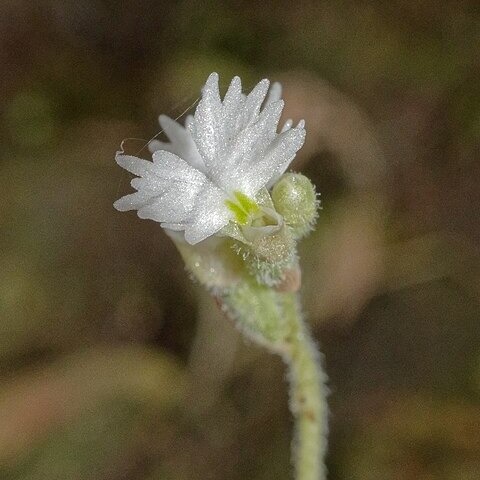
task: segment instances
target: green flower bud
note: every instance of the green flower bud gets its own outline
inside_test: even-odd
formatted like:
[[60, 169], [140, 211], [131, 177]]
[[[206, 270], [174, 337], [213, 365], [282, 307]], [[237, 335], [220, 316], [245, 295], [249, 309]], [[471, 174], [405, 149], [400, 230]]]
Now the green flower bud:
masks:
[[318, 203], [315, 187], [308, 178], [300, 174], [292, 173], [288, 173], [283, 175], [273, 188], [272, 193], [272, 198], [276, 211], [282, 215], [287, 225], [291, 228], [294, 238], [298, 239], [304, 236], [311, 231], [315, 223], [317, 216]]

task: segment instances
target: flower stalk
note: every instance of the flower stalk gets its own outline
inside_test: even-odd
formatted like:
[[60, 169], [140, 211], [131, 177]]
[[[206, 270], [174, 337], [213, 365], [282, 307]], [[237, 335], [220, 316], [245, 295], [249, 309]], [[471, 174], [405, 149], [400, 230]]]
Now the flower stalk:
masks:
[[288, 378], [290, 385], [290, 408], [295, 420], [295, 433], [292, 445], [293, 460], [296, 480], [323, 480], [327, 477], [324, 460], [327, 444], [327, 401], [326, 376], [321, 367], [320, 356], [302, 316], [297, 293], [293, 292], [281, 293], [269, 288], [263, 288], [252, 283], [247, 282], [239, 285], [221, 299], [223, 308], [245, 334], [271, 351], [281, 355], [288, 368]]
[[285, 318], [290, 328], [289, 344], [290, 348], [283, 357], [289, 367], [290, 397], [290, 408], [295, 418], [295, 438], [293, 446], [295, 476], [296, 480], [322, 480], [326, 478], [326, 472], [324, 460], [327, 444], [327, 429], [326, 376], [321, 367], [319, 355], [309, 332], [302, 318], [297, 299], [295, 294], [284, 294], [282, 300]]

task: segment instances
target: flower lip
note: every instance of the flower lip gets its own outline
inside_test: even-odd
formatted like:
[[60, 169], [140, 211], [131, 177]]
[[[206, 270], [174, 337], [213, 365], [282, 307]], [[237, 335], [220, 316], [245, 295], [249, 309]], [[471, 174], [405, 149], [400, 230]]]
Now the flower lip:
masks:
[[233, 194], [232, 199], [225, 200], [225, 203], [235, 216], [236, 221], [240, 224], [243, 225], [247, 224], [249, 219], [254, 215], [260, 213], [260, 208], [256, 202], [241, 192], [236, 190]]
[[264, 187], [270, 188], [285, 171], [304, 142], [305, 132], [303, 120], [294, 128], [290, 119], [277, 134], [278, 125], [283, 108], [280, 85], [263, 80], [247, 95], [242, 94], [240, 77], [233, 79], [222, 101], [219, 90], [217, 73], [211, 73], [202, 91], [202, 97], [193, 116], [187, 116], [186, 128], [163, 114], [158, 119], [170, 142], [153, 141], [149, 146], [152, 154], [152, 162], [118, 152], [116, 158], [118, 164], [140, 178], [132, 180], [132, 185], [137, 191], [118, 200], [114, 205], [120, 211], [137, 210], [139, 217], [157, 221], [165, 228], [184, 232], [185, 241], [195, 244], [215, 234], [231, 221], [246, 224], [255, 212], [255, 195]]

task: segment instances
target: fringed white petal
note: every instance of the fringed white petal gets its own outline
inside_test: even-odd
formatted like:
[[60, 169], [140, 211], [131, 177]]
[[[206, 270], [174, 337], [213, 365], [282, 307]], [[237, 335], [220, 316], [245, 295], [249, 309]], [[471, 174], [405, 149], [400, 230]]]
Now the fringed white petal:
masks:
[[167, 149], [162, 147], [168, 147], [169, 144], [164, 142], [162, 142], [156, 139], [154, 139], [148, 142], [148, 148], [151, 153], [152, 153], [158, 150], [164, 150]]
[[283, 100], [271, 104], [265, 109], [261, 113], [257, 122], [241, 131], [232, 149], [232, 153], [224, 164], [225, 168], [218, 174], [218, 182], [231, 191], [235, 190], [239, 190], [249, 196], [254, 196], [258, 190], [256, 187], [257, 183], [252, 177], [251, 172], [251, 165], [260, 159], [269, 145], [275, 137], [278, 123], [283, 107]]
[[212, 73], [209, 77], [203, 90], [202, 97], [195, 112], [194, 119], [190, 127], [192, 136], [208, 170], [216, 167], [221, 159], [221, 154], [224, 148], [225, 144], [223, 108], [219, 93], [218, 80], [218, 74]]
[[153, 154], [153, 163], [134, 157], [122, 155], [117, 155], [117, 162], [133, 173], [141, 176], [141, 178], [133, 179], [132, 184], [139, 192], [123, 197], [114, 204], [115, 208], [122, 210], [138, 209], [139, 218], [147, 218], [161, 222], [179, 223], [187, 220], [194, 206], [195, 197], [207, 181], [205, 175], [191, 166], [186, 162], [172, 153], [164, 151], [158, 151]]
[[138, 217], [145, 219], [150, 219], [159, 222], [176, 223], [180, 224], [189, 220], [191, 214], [195, 204], [195, 198], [201, 189], [201, 185], [194, 188], [182, 189], [172, 189], [166, 192], [147, 205], [138, 210]]
[[121, 152], [117, 152], [115, 159], [118, 165], [137, 176], [141, 176], [153, 171], [155, 166], [150, 161], [144, 160], [134, 156], [126, 155]]
[[153, 153], [153, 163], [155, 167], [154, 171], [156, 176], [163, 179], [190, 185], [201, 183], [205, 181], [205, 176], [202, 172], [188, 164], [185, 160], [172, 153], [164, 151], [158, 151]]
[[198, 194], [196, 206], [192, 216], [192, 223], [185, 228], [185, 240], [191, 244], [195, 244], [213, 235], [223, 228], [229, 221], [232, 217], [232, 214], [225, 204], [226, 196], [224, 192], [210, 183]]
[[114, 202], [114, 208], [120, 211], [138, 210], [140, 208], [146, 205], [153, 198], [149, 194], [142, 192], [135, 192], [135, 193], [127, 195], [121, 198]]
[[280, 132], [281, 133], [283, 133], [287, 131], [291, 128], [293, 124], [293, 120], [292, 119], [288, 119], [283, 126]]
[[240, 116], [238, 125], [243, 128], [254, 122], [257, 118], [258, 114], [267, 94], [269, 87], [270, 82], [266, 79], [264, 79], [258, 83], [251, 92], [246, 98], [245, 103], [242, 114]]
[[252, 166], [251, 170], [252, 174], [252, 179], [255, 184], [255, 188], [259, 189], [264, 186], [270, 187], [286, 170], [298, 151], [303, 145], [305, 138], [305, 129], [297, 127], [278, 135], [263, 158], [256, 164]]
[[205, 173], [205, 165], [199, 153], [196, 145], [189, 131], [185, 128], [167, 116], [161, 115], [159, 118], [160, 125], [170, 140], [171, 142], [171, 147], [167, 150], [175, 154], [189, 163], [193, 167]]
[[182, 143], [185, 139], [185, 131], [184, 127], [166, 115], [159, 115], [159, 122], [160, 126], [172, 143], [176, 143], [177, 142]]
[[264, 108], [270, 104], [271, 103], [276, 102], [281, 99], [282, 92], [282, 88], [280, 83], [278, 82], [274, 82], [270, 87], [265, 103]]
[[226, 141], [231, 142], [234, 138], [237, 132], [236, 128], [238, 116], [245, 101], [241, 91], [241, 81], [239, 77], [234, 77], [232, 80], [223, 100], [223, 113], [224, 117]]

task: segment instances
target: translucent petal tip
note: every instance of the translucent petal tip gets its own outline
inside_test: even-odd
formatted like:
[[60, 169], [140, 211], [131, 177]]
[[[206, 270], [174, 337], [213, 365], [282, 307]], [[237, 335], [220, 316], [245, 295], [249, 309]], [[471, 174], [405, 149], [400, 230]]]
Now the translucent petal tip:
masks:
[[206, 95], [210, 93], [217, 93], [219, 88], [218, 83], [219, 85], [219, 77], [218, 73], [214, 72], [212, 72], [209, 76], [202, 91], [203, 95]]

